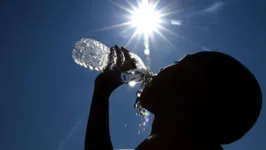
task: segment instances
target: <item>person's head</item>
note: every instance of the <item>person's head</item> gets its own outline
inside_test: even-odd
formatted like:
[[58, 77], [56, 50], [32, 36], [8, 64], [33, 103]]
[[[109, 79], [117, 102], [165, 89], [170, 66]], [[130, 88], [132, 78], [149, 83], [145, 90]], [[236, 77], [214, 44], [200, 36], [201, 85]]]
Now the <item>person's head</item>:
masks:
[[[154, 126], [159, 126], [152, 132], [159, 132], [157, 130], [165, 130], [163, 129], [159, 129], [161, 124], [167, 123], [167, 125], [171, 124], [176, 125], [176, 128], [180, 128], [179, 123], [185, 125], [188, 130], [204, 130], [204, 132], [208, 132], [221, 144], [228, 144], [241, 138], [255, 123], [260, 113], [262, 102], [262, 94], [258, 82], [249, 70], [238, 61], [232, 57], [223, 53], [206, 51], [188, 55], [178, 62], [170, 66], [166, 67], [161, 71], [158, 74], [144, 90], [140, 98], [140, 104], [155, 115], [155, 119]], [[158, 115], [159, 120], [155, 120]]]

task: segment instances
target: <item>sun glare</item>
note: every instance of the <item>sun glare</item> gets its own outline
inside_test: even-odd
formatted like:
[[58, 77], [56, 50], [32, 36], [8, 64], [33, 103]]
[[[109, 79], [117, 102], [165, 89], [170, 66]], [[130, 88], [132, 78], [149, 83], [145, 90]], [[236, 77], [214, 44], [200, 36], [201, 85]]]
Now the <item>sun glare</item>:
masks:
[[156, 5], [149, 2], [149, 0], [143, 0], [138, 3], [138, 8], [135, 8], [131, 13], [131, 18], [130, 16], [132, 26], [135, 27], [138, 33], [150, 34], [157, 29], [160, 23], [161, 23], [160, 14], [157, 10], [156, 12]]
[[[122, 31], [124, 33], [132, 29], [136, 29], [135, 30], [132, 35], [129, 39], [125, 46], [126, 47], [131, 44], [132, 41], [137, 38], [138, 39], [143, 36], [144, 37], [144, 41], [145, 49], [147, 49], [145, 53], [147, 56], [150, 54], [149, 47], [149, 40], [155, 39], [154, 38], [154, 33], [158, 34], [159, 36], [165, 40], [170, 44], [172, 43], [164, 36], [164, 35], [161, 31], [165, 31], [174, 35], [177, 35], [171, 31], [163, 26], [168, 21], [165, 21], [165, 17], [179, 12], [179, 10], [170, 11], [170, 10], [167, 6], [158, 8], [158, 4], [159, 6], [160, 0], [135, 0], [137, 1], [137, 5], [133, 3], [129, 0], [125, 0], [129, 7], [124, 6], [121, 4], [117, 3], [113, 0], [110, 0], [111, 3], [128, 13], [128, 14], [123, 15], [127, 18], [126, 22], [124, 22], [110, 26], [100, 29], [101, 30], [105, 30], [127, 26], [127, 28]], [[179, 25], [182, 23], [180, 22], [176, 23], [174, 21], [175, 25]]]
[[131, 87], [134, 87], [137, 83], [138, 82], [132, 81], [131, 81], [127, 84]]

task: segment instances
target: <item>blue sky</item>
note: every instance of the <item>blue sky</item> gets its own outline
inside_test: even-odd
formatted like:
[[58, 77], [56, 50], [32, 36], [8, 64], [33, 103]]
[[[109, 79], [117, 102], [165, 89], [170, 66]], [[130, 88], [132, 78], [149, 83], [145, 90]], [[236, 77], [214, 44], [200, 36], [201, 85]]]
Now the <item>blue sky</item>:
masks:
[[[103, 31], [99, 30], [104, 27], [124, 22], [123, 16], [125, 12], [112, 4], [107, 0], [77, 0], [73, 1], [67, 0], [27, 0], [21, 1], [5, 0], [0, 2], [1, 32], [1, 90], [0, 108], [1, 112], [0, 137], [0, 149], [7, 150], [25, 149], [30, 150], [83, 150], [85, 127], [93, 90], [94, 80], [98, 73], [81, 67], [74, 63], [71, 53], [75, 42], [84, 36], [99, 40], [109, 46], [118, 45], [125, 45], [132, 33], [128, 32], [121, 32], [126, 28], [117, 28]], [[172, 44], [172, 46], [157, 34], [151, 44], [152, 71], [158, 72], [159, 68], [169, 64], [181, 58], [186, 54], [200, 51], [204, 48], [225, 52], [237, 58], [253, 72], [260, 83], [262, 90], [266, 89], [266, 72], [265, 68], [266, 62], [266, 21], [265, 2], [261, 1], [237, 0], [218, 1], [212, 0], [199, 1], [191, 0], [165, 0], [160, 3], [160, 8], [169, 4], [169, 8], [176, 10], [185, 9], [182, 12], [168, 16], [167, 20], [177, 20], [182, 21], [182, 26], [165, 25], [169, 30], [184, 37], [183, 39], [167, 32], [163, 32]], [[135, 101], [136, 88], [131, 88], [124, 86], [114, 92], [110, 100], [110, 112], [112, 141], [115, 148], [133, 148], [148, 135], [148, 131], [138, 135], [138, 119], [132, 106]], [[266, 136], [266, 113], [264, 108], [257, 123], [245, 137], [233, 144], [225, 146], [225, 150], [264, 150], [266, 146], [265, 142]], [[143, 57], [143, 43], [134, 41], [127, 48]], [[119, 3], [125, 5], [124, 0], [115, 0]]]

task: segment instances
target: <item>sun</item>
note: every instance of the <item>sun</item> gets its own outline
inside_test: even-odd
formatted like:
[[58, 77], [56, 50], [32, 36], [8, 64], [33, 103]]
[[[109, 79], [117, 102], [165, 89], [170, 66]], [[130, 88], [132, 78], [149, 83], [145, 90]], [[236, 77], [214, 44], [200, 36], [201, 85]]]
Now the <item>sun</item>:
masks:
[[164, 27], [164, 25], [167, 21], [166, 22], [165, 17], [178, 12], [177, 10], [171, 11], [166, 7], [161, 7], [160, 10], [157, 6], [159, 5], [160, 0], [137, 0], [136, 4], [134, 4], [129, 0], [125, 0], [125, 1], [128, 5], [129, 6], [124, 6], [111, 0], [110, 1], [111, 3], [118, 7], [128, 13], [121, 16], [125, 17], [126, 21], [119, 24], [117, 24], [100, 29], [101, 31], [104, 30], [108, 30], [114, 28], [127, 27], [126, 29], [122, 31], [122, 33], [126, 32], [132, 29], [136, 29], [135, 30], [132, 35], [129, 39], [125, 46], [126, 47], [136, 38], [144, 37], [145, 52], [145, 56], [150, 54], [149, 49], [149, 42], [150, 38], [152, 41], [154, 34], [152, 33], [155, 33], [165, 40], [170, 44], [172, 43], [165, 37], [161, 31], [165, 31], [168, 33], [174, 34], [173, 32]]
[[133, 11], [130, 12], [131, 15], [130, 16], [131, 25], [136, 28], [136, 32], [140, 33], [144, 33], [145, 35], [149, 35], [151, 34], [158, 29], [161, 22], [161, 15], [158, 10], [157, 12], [156, 9], [156, 4], [152, 4], [149, 0], [141, 0], [143, 1], [139, 1], [137, 9], [135, 6], [133, 10]]
[[161, 0], [136, 0], [136, 3], [134, 3], [130, 0], [123, 0], [127, 3], [127, 7], [119, 3], [115, 2], [115, 0], [109, 0], [112, 4], [125, 11], [127, 13], [121, 15], [121, 19], [122, 18], [126, 19], [125, 22], [105, 27], [98, 30], [98, 31], [102, 31], [111, 29], [116, 28], [127, 27], [120, 32], [125, 33], [129, 31], [134, 28], [135, 30], [125, 45], [125, 47], [129, 46], [133, 40], [137, 38], [138, 40], [142, 37], [144, 37], [145, 52], [144, 50], [145, 55], [150, 55], [149, 46], [149, 40], [154, 40], [154, 32], [158, 35], [163, 39], [169, 44], [173, 45], [163, 33], [164, 32], [169, 33], [180, 38], [185, 39], [178, 34], [173, 32], [164, 26], [167, 24], [180, 26], [182, 22], [179, 20], [170, 20], [165, 17], [182, 12], [185, 9], [178, 9], [174, 10], [167, 5], [163, 7], [157, 8]]

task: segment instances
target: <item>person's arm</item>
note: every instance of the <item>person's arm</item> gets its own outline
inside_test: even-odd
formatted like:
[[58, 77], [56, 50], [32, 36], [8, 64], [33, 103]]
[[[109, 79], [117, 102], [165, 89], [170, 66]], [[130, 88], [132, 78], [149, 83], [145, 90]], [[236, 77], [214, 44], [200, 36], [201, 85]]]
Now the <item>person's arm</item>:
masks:
[[110, 136], [109, 125], [109, 95], [108, 95], [100, 90], [95, 88], [94, 92], [90, 109], [89, 118], [88, 118], [86, 134], [85, 141], [85, 150], [111, 150], [113, 149]]
[[85, 150], [112, 150], [113, 148], [111, 141], [110, 133], [109, 128], [109, 98], [111, 94], [115, 89], [121, 85], [122, 85], [122, 82], [120, 78], [120, 73], [112, 71], [108, 71], [99, 75], [95, 81], [95, 84], [93, 96], [91, 104], [90, 111], [88, 119], [85, 140]]
[[[119, 63], [114, 70], [107, 70], [102, 73], [96, 78], [95, 83], [94, 91], [89, 114], [85, 138], [85, 150], [112, 150], [113, 148], [111, 141], [110, 133], [109, 128], [109, 98], [112, 92], [118, 87], [123, 84], [120, 76], [121, 72], [132, 69], [136, 68], [135, 61], [131, 58], [127, 49], [123, 48], [119, 48], [118, 46], [115, 46], [110, 49], [112, 51], [116, 51], [117, 57]], [[122, 64], [123, 56], [125, 60]]]

